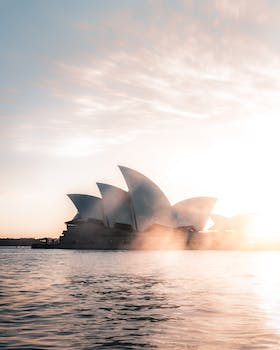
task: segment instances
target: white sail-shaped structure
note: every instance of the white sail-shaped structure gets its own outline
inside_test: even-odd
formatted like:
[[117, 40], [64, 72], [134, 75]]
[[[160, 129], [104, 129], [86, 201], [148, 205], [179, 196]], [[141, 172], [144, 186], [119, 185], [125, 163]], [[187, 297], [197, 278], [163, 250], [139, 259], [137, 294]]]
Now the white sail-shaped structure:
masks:
[[154, 224], [159, 224], [172, 227], [173, 225], [173, 221], [172, 208], [167, 198], [157, 185], [144, 175], [132, 169], [123, 166], [119, 166], [120, 169], [128, 186], [132, 206], [134, 214], [133, 227], [135, 231], [143, 231]]
[[212, 210], [217, 200], [216, 198], [212, 197], [194, 197], [181, 201], [177, 203], [173, 206], [173, 213], [176, 227], [185, 226], [192, 226], [198, 231], [203, 230], [209, 217]]
[[219, 214], [211, 214], [211, 218], [214, 224], [212, 228], [218, 230], [225, 230], [230, 229], [230, 225], [229, 218]]
[[213, 219], [214, 224], [213, 228], [219, 230], [232, 230], [240, 232], [244, 232], [249, 230], [252, 222], [254, 221], [254, 214], [252, 213], [241, 213], [243, 214], [238, 214], [234, 216], [228, 217], [223, 216], [215, 214], [211, 215], [212, 221]]
[[68, 194], [67, 196], [69, 197], [77, 209], [79, 218], [84, 219], [95, 219], [103, 221], [104, 217], [102, 203], [102, 199], [94, 196], [82, 194]]
[[[192, 242], [198, 243], [203, 235], [197, 233], [204, 229], [216, 202], [216, 198], [210, 197], [200, 197], [190, 198], [179, 202], [172, 206], [163, 192], [156, 184], [143, 174], [124, 166], [118, 166], [125, 180], [128, 189], [124, 190], [115, 186], [100, 182], [96, 183], [102, 196], [98, 197], [84, 194], [67, 194], [78, 211], [73, 219], [65, 222], [67, 229], [63, 231], [59, 244], [62, 248], [107, 250], [118, 249], [177, 249], [188, 248]], [[216, 226], [233, 227], [236, 232], [241, 232], [245, 226], [246, 218], [242, 216], [228, 218], [212, 216], [215, 224], [211, 231], [217, 230]], [[198, 239], [193, 239], [196, 234]]]
[[128, 192], [118, 187], [103, 183], [96, 183], [102, 196], [103, 207], [104, 211], [105, 221], [106, 226], [110, 227], [114, 227], [115, 224], [118, 223], [130, 225], [132, 226], [133, 223], [132, 218], [132, 211], [130, 197]]

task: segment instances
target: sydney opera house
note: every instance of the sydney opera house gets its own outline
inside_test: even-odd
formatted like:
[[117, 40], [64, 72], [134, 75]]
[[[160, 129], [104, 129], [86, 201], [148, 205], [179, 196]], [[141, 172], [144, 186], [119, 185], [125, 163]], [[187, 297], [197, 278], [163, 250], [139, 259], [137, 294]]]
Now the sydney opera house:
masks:
[[186, 249], [195, 235], [203, 230], [207, 221], [216, 202], [216, 198], [210, 197], [198, 197], [186, 199], [175, 204], [171, 205], [168, 199], [158, 186], [146, 176], [128, 167], [118, 166], [127, 184], [128, 191], [122, 189], [106, 183], [96, 183], [100, 193], [100, 197], [84, 194], [72, 194], [68, 195], [76, 208], [77, 212], [73, 219], [66, 222], [67, 229], [63, 232], [59, 242], [60, 248], [99, 249]]

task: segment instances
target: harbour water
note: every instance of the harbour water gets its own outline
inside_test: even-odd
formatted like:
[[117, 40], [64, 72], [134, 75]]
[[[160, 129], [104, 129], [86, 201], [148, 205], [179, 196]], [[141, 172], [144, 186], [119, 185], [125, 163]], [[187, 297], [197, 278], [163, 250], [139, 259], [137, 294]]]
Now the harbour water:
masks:
[[194, 251], [113, 251], [31, 250], [32, 249], [0, 248], [0, 349], [184, 349], [207, 350], [230, 349], [280, 349], [280, 252]]

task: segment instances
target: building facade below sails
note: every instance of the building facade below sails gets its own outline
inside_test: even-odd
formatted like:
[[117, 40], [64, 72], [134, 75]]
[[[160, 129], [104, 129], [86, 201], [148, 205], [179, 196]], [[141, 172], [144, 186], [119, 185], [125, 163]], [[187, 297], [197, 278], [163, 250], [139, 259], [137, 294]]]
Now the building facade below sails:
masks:
[[77, 209], [77, 213], [72, 220], [66, 222], [66, 229], [59, 238], [58, 243], [54, 245], [55, 248], [108, 250], [121, 249], [188, 249], [192, 241], [204, 227], [216, 202], [216, 198], [210, 197], [197, 197], [184, 200], [172, 206], [166, 196], [156, 184], [147, 177], [137, 171], [123, 166], [118, 166], [126, 182], [128, 189], [127, 191], [106, 183], [96, 183], [100, 193], [100, 197], [83, 194], [69, 194], [68, 196]]

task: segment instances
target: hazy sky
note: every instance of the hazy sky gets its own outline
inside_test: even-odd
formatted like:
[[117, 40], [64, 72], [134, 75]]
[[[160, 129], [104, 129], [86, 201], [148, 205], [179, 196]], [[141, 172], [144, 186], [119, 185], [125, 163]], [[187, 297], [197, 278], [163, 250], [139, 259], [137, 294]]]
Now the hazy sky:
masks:
[[116, 164], [132, 167], [152, 178], [165, 192], [172, 203], [196, 195], [211, 195], [219, 197], [216, 212], [229, 215], [245, 211], [273, 208], [274, 204], [279, 206], [279, 164], [280, 58], [280, 1], [180, 0], [0, 0], [0, 159], [1, 163], [0, 200], [0, 236], [58, 236], [64, 227], [63, 222], [72, 218], [75, 210], [65, 193], [99, 194], [95, 181], [106, 182], [126, 188]]

